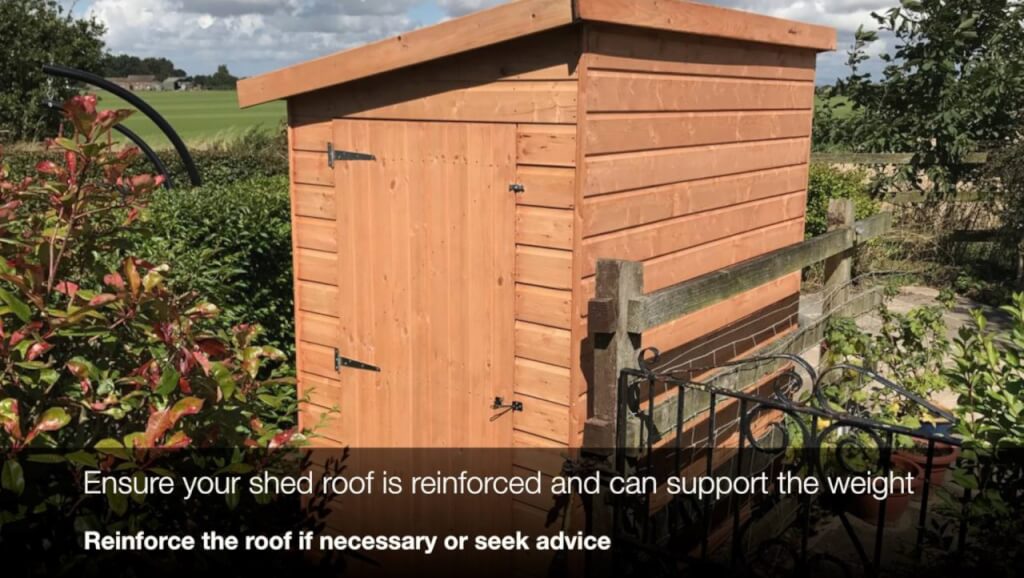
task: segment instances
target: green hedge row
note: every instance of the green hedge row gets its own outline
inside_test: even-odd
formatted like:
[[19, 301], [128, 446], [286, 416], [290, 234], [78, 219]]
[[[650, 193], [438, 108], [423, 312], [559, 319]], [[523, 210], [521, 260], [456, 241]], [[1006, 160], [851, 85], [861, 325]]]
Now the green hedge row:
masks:
[[197, 290], [222, 307], [221, 321], [227, 327], [244, 322], [260, 323], [266, 331], [265, 341], [288, 352], [294, 349], [294, 336], [291, 235], [287, 176], [247, 178], [231, 184], [215, 184], [192, 189], [178, 189], [157, 192], [144, 216], [140, 232], [131, 242], [133, 253], [151, 262], [173, 264], [174, 270], [172, 281], [180, 290]]
[[[212, 147], [190, 151], [205, 186], [229, 185], [250, 178], [288, 174], [287, 144], [283, 132], [250, 131], [235, 140]], [[4, 151], [4, 158], [14, 175], [32, 175], [37, 163], [48, 156], [44, 151], [30, 149], [13, 149]], [[190, 184], [183, 162], [173, 149], [157, 151], [171, 175], [175, 189], [187, 189]], [[139, 171], [156, 172], [152, 164], [144, 157], [139, 160]]]
[[[152, 262], [173, 265], [171, 281], [179, 290], [196, 290], [222, 308], [221, 322], [225, 328], [241, 322], [260, 323], [266, 331], [263, 341], [290, 353], [294, 351], [294, 331], [290, 226], [286, 146], [278, 135], [253, 132], [232, 143], [216, 148], [191, 152], [205, 182], [200, 188], [189, 188], [184, 166], [173, 151], [160, 152], [175, 181], [175, 189], [158, 191], [142, 217], [140, 231], [129, 236], [121, 254], [108, 256], [112, 267], [125, 255], [134, 255]], [[4, 161], [16, 177], [33, 175], [35, 165], [48, 155], [44, 152], [20, 149], [4, 153]], [[139, 170], [153, 171], [149, 162], [141, 159]]]

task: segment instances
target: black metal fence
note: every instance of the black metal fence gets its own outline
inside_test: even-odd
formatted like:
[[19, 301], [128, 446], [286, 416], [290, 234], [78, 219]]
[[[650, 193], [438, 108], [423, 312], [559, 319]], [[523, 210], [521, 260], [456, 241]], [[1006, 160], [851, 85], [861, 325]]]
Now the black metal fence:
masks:
[[[645, 349], [638, 361], [639, 368], [620, 371], [615, 446], [631, 450], [617, 452], [614, 465], [617, 476], [658, 479], [658, 491], [615, 496], [613, 530], [622, 560], [636, 572], [651, 565], [672, 569], [686, 567], [746, 572], [780, 565], [793, 575], [882, 575], [889, 543], [887, 517], [911, 497], [902, 493], [875, 501], [876, 514], [859, 512], [868, 522], [853, 522], [849, 510], [856, 497], [822, 491], [787, 494], [774, 482], [765, 493], [732, 494], [721, 499], [710, 493], [701, 496], [661, 491], [670, 477], [776, 480], [778, 474], [817, 478], [819, 482], [859, 476], [865, 480], [899, 474], [913, 480], [912, 493], [920, 499], [910, 559], [921, 556], [933, 528], [945, 528], [957, 550], [964, 547], [967, 529], [964, 516], [935, 514], [936, 488], [942, 481], [951, 453], [955, 458], [960, 442], [945, 431], [887, 423], [873, 418], [861, 404], [832, 395], [839, 390], [883, 388], [932, 420], [952, 425], [955, 416], [876, 373], [853, 365], [835, 365], [820, 373], [801, 357], [787, 354], [750, 358], [725, 365], [736, 372], [767, 364], [782, 367], [759, 385], [741, 392], [690, 379], [713, 368], [690, 368], [683, 372], [657, 373], [658, 351]], [[822, 525], [836, 517], [855, 556], [853, 561], [835, 555], [835, 537], [817, 552], [809, 543]], [[671, 395], [676, 397], [674, 420], [654, 413]], [[953, 499], [966, 509], [972, 497], [969, 489]], [[865, 540], [864, 533], [874, 523], [873, 536]], [[946, 493], [944, 506], [956, 505]]]

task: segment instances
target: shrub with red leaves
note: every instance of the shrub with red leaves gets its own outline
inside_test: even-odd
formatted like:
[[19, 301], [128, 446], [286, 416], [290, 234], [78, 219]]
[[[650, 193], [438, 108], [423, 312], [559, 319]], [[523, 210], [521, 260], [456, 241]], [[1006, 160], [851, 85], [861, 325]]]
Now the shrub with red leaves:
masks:
[[164, 282], [173, 268], [128, 257], [116, 271], [104, 270], [104, 255], [112, 254], [120, 234], [133, 227], [150, 194], [162, 184], [163, 177], [129, 171], [140, 151], [114, 143], [109, 131], [131, 111], [98, 110], [95, 96], [80, 96], [63, 106], [70, 134], [48, 141], [47, 147], [58, 150], [63, 162], [41, 161], [34, 176], [13, 180], [0, 159], [0, 451], [10, 457], [29, 447], [88, 448], [134, 452], [155, 448], [206, 447], [267, 447], [300, 438], [292, 428], [277, 426], [265, 419], [294, 391], [291, 380], [275, 378], [274, 366], [284, 355], [276, 349], [257, 345], [258, 326], [242, 325], [226, 336], [209, 333], [206, 321], [218, 315], [218, 308], [195, 294], [177, 294]]

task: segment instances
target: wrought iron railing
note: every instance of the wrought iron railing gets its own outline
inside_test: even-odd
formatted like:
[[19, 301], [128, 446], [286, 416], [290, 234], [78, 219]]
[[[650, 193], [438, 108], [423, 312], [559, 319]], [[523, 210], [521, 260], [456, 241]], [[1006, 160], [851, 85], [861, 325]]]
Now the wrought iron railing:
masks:
[[[838, 386], [883, 388], [933, 420], [954, 423], [953, 414], [871, 370], [851, 365], [836, 365], [820, 373], [801, 357], [787, 354], [749, 358], [724, 365], [735, 371], [767, 363], [786, 365], [762, 385], [741, 392], [694, 380], [689, 376], [704, 374], [712, 368], [690, 368], [683, 372], [657, 373], [658, 351], [649, 349], [640, 354], [638, 369], [624, 369], [619, 376], [618, 448], [639, 442], [639, 447], [617, 453], [614, 464], [618, 475], [665, 478], [669, 475], [752, 477], [766, 471], [787, 472], [820, 478], [855, 475], [888, 476], [893, 467], [894, 452], [901, 443], [923, 452], [923, 474], [919, 476], [920, 509], [916, 523], [915, 552], [919, 556], [926, 542], [935, 490], [933, 477], [937, 450], [954, 451], [961, 443], [948, 433], [879, 421], [855, 403], [841, 404], [829, 394]], [[752, 544], [754, 526], [783, 503], [793, 506], [776, 487], [767, 495], [731, 496], [720, 501], [709, 495], [699, 499], [681, 494], [655, 500], [653, 493], [616, 497], [613, 528], [618, 547], [642, 553], [640, 557], [708, 567], [724, 565], [733, 570], [759, 565], [765, 556], [784, 554], [796, 575], [813, 574], [834, 566], [837, 574], [850, 574], [849, 564], [828, 552], [813, 552], [809, 545], [813, 522], [822, 515], [837, 516], [867, 576], [881, 572], [886, 545], [888, 497], [879, 502], [872, 543], [865, 545], [842, 506], [843, 496], [799, 494], [785, 530], [793, 539], [783, 539], [780, 532]], [[664, 419], [654, 420], [655, 402], [676, 395], [675, 417], [666, 428]], [[958, 550], [964, 546], [967, 523], [952, 519], [957, 526], [955, 542]], [[971, 500], [971, 490], [963, 490], [960, 508], [966, 508]], [[626, 440], [630, 423], [641, 432]]]

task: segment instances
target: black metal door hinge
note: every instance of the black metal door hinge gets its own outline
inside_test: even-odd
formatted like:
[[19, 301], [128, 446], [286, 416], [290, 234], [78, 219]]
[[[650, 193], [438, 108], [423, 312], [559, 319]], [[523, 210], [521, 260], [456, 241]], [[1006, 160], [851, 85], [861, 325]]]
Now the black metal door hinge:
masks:
[[348, 151], [340, 150], [336, 150], [333, 145], [333, 143], [328, 143], [327, 151], [328, 163], [333, 169], [335, 161], [341, 160], [344, 161], [365, 161], [376, 160], [375, 156], [371, 154]]
[[335, 371], [340, 372], [341, 368], [344, 367], [369, 371], [380, 372], [381, 370], [379, 367], [341, 356], [339, 349], [334, 349], [335, 361]]
[[523, 411], [523, 406], [522, 402], [517, 401], [513, 401], [509, 404], [505, 404], [503, 397], [495, 397], [492, 405], [492, 409], [496, 410], [500, 409], [504, 409], [509, 410], [515, 412], [519, 412]]

